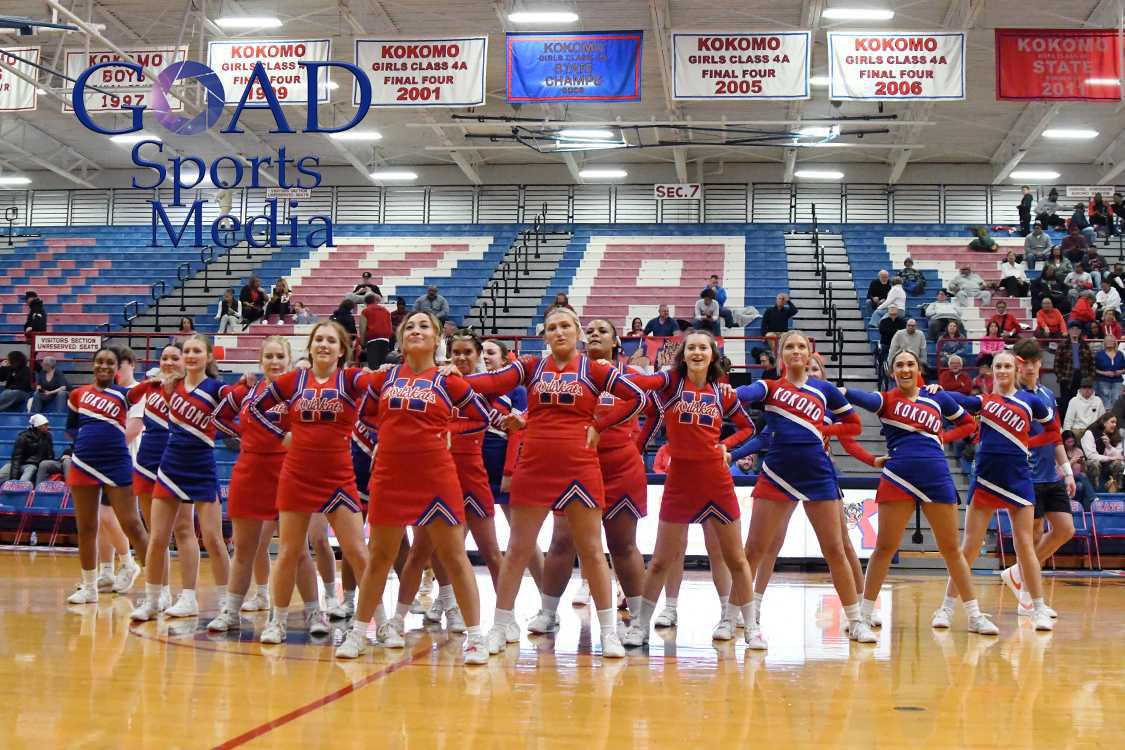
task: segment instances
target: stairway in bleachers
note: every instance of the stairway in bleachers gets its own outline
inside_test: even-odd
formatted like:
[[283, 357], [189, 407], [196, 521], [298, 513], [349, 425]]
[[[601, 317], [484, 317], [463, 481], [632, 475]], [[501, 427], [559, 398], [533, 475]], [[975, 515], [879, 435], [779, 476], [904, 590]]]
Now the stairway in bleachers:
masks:
[[487, 335], [523, 335], [534, 330], [538, 322], [541, 301], [571, 243], [572, 233], [561, 227], [546, 226], [537, 246], [533, 235], [521, 234], [498, 263], [466, 317], [466, 322]]

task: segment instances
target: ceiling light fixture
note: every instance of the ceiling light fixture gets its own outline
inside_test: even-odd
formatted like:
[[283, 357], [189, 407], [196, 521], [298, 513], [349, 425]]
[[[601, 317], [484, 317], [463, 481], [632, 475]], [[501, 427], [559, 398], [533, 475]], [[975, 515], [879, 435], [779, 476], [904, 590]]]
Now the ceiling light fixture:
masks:
[[874, 8], [858, 8], [838, 7], [823, 9], [822, 18], [833, 20], [847, 20], [880, 21], [890, 20], [894, 18], [895, 14], [893, 10]]
[[606, 129], [562, 129], [558, 134], [561, 138], [570, 139], [583, 140], [606, 139], [614, 138], [616, 134], [612, 130]]
[[0, 175], [0, 187], [5, 186], [23, 186], [31, 183], [31, 179], [25, 176], [19, 175]]
[[377, 141], [383, 138], [381, 132], [370, 130], [348, 130], [329, 134], [330, 139], [341, 141]]
[[585, 179], [622, 179], [628, 176], [627, 170], [616, 168], [591, 168], [589, 169], [584, 169], [579, 172], [579, 176]]
[[1073, 128], [1052, 128], [1043, 131], [1043, 137], [1048, 139], [1071, 140], [1087, 140], [1095, 138], [1099, 135], [1099, 131], [1091, 129]]
[[820, 180], [838, 180], [843, 179], [844, 175], [841, 171], [829, 170], [807, 169], [809, 170], [798, 170], [794, 172], [794, 176], [801, 179]]
[[1041, 180], [1055, 180], [1060, 177], [1060, 173], [1050, 170], [1018, 170], [1010, 173], [1009, 178], [1015, 180], [1024, 180], [1028, 181]]
[[112, 142], [119, 145], [133, 145], [142, 141], [151, 140], [162, 142], [161, 137], [157, 135], [143, 132], [136, 132], [134, 133], [129, 133], [113, 135], [108, 139]]
[[520, 11], [510, 13], [507, 17], [510, 22], [518, 24], [566, 24], [578, 21], [578, 16], [575, 12], [559, 11]]
[[386, 170], [376, 170], [369, 173], [370, 178], [381, 181], [408, 181], [415, 180], [419, 177], [416, 172], [408, 170], [398, 170], [388, 169]]
[[823, 138], [839, 134], [839, 126], [806, 126], [796, 131], [800, 136]]
[[1091, 78], [1084, 80], [1084, 84], [1092, 86], [1120, 86], [1120, 82], [1118, 79], [1104, 78]]
[[279, 18], [271, 16], [223, 16], [215, 19], [214, 23], [221, 28], [225, 30], [236, 30], [270, 28], [280, 28], [283, 24]]

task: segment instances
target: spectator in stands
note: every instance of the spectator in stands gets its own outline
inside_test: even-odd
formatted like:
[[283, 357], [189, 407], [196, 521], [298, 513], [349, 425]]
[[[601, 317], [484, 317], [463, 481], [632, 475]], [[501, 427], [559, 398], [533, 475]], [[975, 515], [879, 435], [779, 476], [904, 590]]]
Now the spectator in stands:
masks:
[[906, 316], [897, 306], [891, 305], [888, 309], [888, 314], [879, 322], [880, 350], [884, 359], [889, 351], [892, 339], [898, 332], [906, 328]]
[[980, 226], [970, 228], [970, 231], [974, 238], [968, 245], [968, 250], [976, 252], [995, 252], [999, 249], [996, 241], [990, 236], [987, 227]]
[[257, 320], [263, 317], [266, 303], [266, 296], [262, 289], [260, 280], [253, 275], [240, 292], [239, 298], [241, 305], [244, 325], [248, 326]]
[[704, 288], [701, 293], [695, 305], [695, 316], [693, 325], [696, 329], [710, 330], [716, 337], [721, 335], [719, 320], [720, 312], [720, 306], [714, 298], [714, 292], [709, 288]]
[[1107, 276], [1114, 288], [1125, 298], [1125, 263], [1117, 262], [1113, 265], [1113, 269]]
[[946, 329], [936, 345], [938, 365], [946, 365], [949, 357], [967, 355], [971, 348], [967, 341], [961, 337], [958, 325], [955, 321], [948, 321]]
[[950, 281], [946, 288], [955, 296], [957, 306], [965, 307], [971, 306], [974, 299], [979, 300], [982, 306], [988, 305], [991, 299], [991, 293], [987, 291], [985, 281], [973, 271], [969, 265], [962, 265], [959, 274]]
[[361, 275], [361, 279], [355, 286], [349, 296], [356, 305], [363, 304], [366, 297], [370, 294], [374, 294], [382, 298], [382, 294], [380, 288], [372, 282], [372, 274], [368, 271], [364, 271]]
[[1108, 277], [1109, 267], [1105, 260], [1097, 251], [1096, 247], [1088, 247], [1082, 262], [1086, 269], [1092, 276], [1095, 290], [1100, 287], [1102, 278]]
[[977, 374], [973, 379], [971, 390], [974, 395], [981, 394], [992, 393], [994, 382], [992, 372], [992, 365], [993, 357], [989, 353], [988, 355], [979, 355], [976, 360]]
[[27, 291], [25, 294], [25, 302], [28, 308], [28, 313], [24, 325], [25, 336], [30, 343], [33, 339], [35, 334], [47, 331], [47, 316], [42, 299], [33, 291]]
[[928, 321], [928, 331], [930, 339], [937, 339], [946, 328], [949, 321], [955, 321], [958, 325], [960, 331], [964, 333], [964, 326], [959, 309], [949, 298], [945, 291], [939, 289], [935, 301], [923, 306], [922, 311]]
[[[1063, 425], [1063, 429], [1072, 430], [1076, 436], [1081, 437], [1083, 432], [1089, 429], [1106, 415], [1106, 409], [1101, 399], [1095, 396], [1093, 380], [1084, 380], [1079, 391], [1071, 400], [1067, 408]], [[1108, 416], [1113, 417], [1112, 412]]]
[[1068, 235], [1064, 237], [1060, 244], [1060, 248], [1063, 254], [1073, 265], [1082, 261], [1089, 246], [1089, 244], [1078, 228], [1072, 224], [1068, 230]]
[[1113, 210], [1105, 201], [1102, 193], [1096, 192], [1089, 203], [1088, 208], [1089, 221], [1094, 228], [1103, 227], [1107, 234], [1107, 238], [1115, 233], [1113, 225]]
[[902, 277], [904, 291], [910, 296], [919, 296], [925, 292], [925, 279], [921, 271], [917, 270], [914, 266], [914, 261], [908, 256], [904, 261], [904, 268], [898, 275]]
[[391, 313], [391, 320], [393, 328], [397, 331], [398, 327], [406, 317], [409, 311], [406, 306], [406, 301], [404, 297], [399, 296], [396, 300], [396, 307]]
[[1099, 333], [1103, 338], [1106, 336], [1112, 336], [1119, 341], [1123, 338], [1123, 329], [1118, 319], [1118, 315], [1111, 311], [1106, 311], [1102, 316], [1099, 328]]
[[911, 318], [907, 320], [905, 329], [895, 334], [891, 341], [888, 361], [893, 361], [899, 352], [904, 351], [912, 352], [921, 363], [926, 363], [926, 356], [927, 344], [925, 335], [918, 329], [916, 320]]
[[1015, 251], [1009, 251], [1001, 265], [1001, 276], [1000, 285], [1011, 297], [1026, 297], [1029, 293], [1030, 281], [1027, 276], [1027, 265], [1023, 262], [1017, 261]]
[[294, 324], [309, 324], [313, 323], [315, 319], [311, 311], [306, 307], [304, 303], [298, 301], [294, 303]]
[[680, 330], [678, 322], [670, 317], [668, 305], [662, 303], [658, 308], [658, 316], [648, 321], [643, 331], [646, 336], [663, 337], [668, 337], [673, 335]]
[[720, 307], [720, 316], [727, 326], [732, 328], [736, 327], [732, 311], [726, 307], [727, 295], [726, 290], [719, 284], [719, 276], [713, 273], [709, 278], [706, 288], [710, 288], [714, 293], [715, 299]]
[[948, 358], [947, 367], [940, 370], [939, 375], [939, 386], [946, 391], [956, 392], [965, 395], [970, 395], [972, 383], [968, 373], [964, 371], [962, 356], [954, 355]]
[[1032, 282], [1031, 287], [1032, 314], [1036, 314], [1041, 308], [1044, 299], [1050, 299], [1057, 310], [1064, 314], [1069, 312], [1070, 305], [1067, 287], [1056, 273], [1053, 266], [1046, 266], [1039, 277]]
[[1092, 389], [1094, 374], [1094, 361], [1093, 354], [1082, 332], [1081, 324], [1073, 323], [1069, 326], [1067, 339], [1057, 347], [1054, 368], [1058, 383], [1058, 390], [1057, 394], [1061, 409], [1065, 413], [1066, 405], [1076, 394], [1082, 382], [1089, 381]]
[[374, 370], [382, 365], [391, 348], [391, 342], [394, 337], [394, 330], [392, 326], [390, 313], [381, 303], [381, 297], [371, 292], [365, 299], [365, 306], [361, 314], [364, 324], [363, 338], [365, 355], [368, 367]]
[[426, 294], [419, 297], [415, 300], [414, 307], [414, 312], [429, 312], [440, 321], [443, 323], [451, 317], [451, 312], [449, 304], [445, 297], [440, 295], [437, 285], [430, 285], [427, 289]]
[[1092, 245], [1096, 243], [1097, 238], [1095, 230], [1091, 225], [1086, 215], [1086, 205], [1082, 203], [1076, 203], [1070, 219], [1070, 225], [1071, 229], [1077, 227], [1086, 240], [1088, 244]]
[[999, 324], [994, 318], [987, 323], [985, 336], [979, 342], [979, 351], [983, 354], [994, 354], [1005, 349], [1005, 341], [1001, 334]]
[[1125, 354], [1119, 351], [1116, 337], [1108, 335], [1103, 338], [1103, 349], [1097, 352], [1095, 356], [1095, 391], [1108, 411], [1120, 395], [1125, 374]]
[[1103, 414], [1081, 437], [1081, 445], [1085, 459], [1084, 466], [1085, 471], [1096, 491], [1117, 492], [1122, 488], [1125, 466], [1125, 457], [1121, 445], [1121, 436], [1116, 417], [1111, 414]]
[[1070, 273], [1064, 280], [1068, 291], [1068, 296], [1072, 305], [1076, 302], [1078, 298], [1083, 292], [1094, 290], [1094, 282], [1092, 277], [1086, 270], [1084, 264], [1080, 263], [1075, 264], [1075, 270]]
[[1110, 222], [1115, 228], [1115, 233], [1120, 233], [1125, 226], [1125, 197], [1119, 192], [1114, 192], [1113, 201], [1111, 205]]
[[443, 322], [443, 328], [435, 356], [435, 361], [444, 363], [449, 361], [453, 337], [458, 333], [459, 327], [455, 321], [449, 320]]
[[1019, 334], [1022, 329], [1019, 322], [1014, 315], [1008, 312], [1007, 303], [1001, 299], [996, 305], [997, 313], [990, 318], [989, 322], [996, 322], [1002, 337], [1013, 338]]
[[1082, 504], [1084, 509], [1088, 511], [1090, 504], [1095, 498], [1096, 491], [1085, 471], [1085, 455], [1073, 431], [1065, 430], [1062, 434], [1063, 447], [1072, 470], [1076, 484], [1075, 500]]
[[1062, 279], [1073, 270], [1073, 265], [1070, 260], [1066, 257], [1060, 245], [1053, 245], [1050, 249], [1047, 258], [1045, 262], [1044, 269], [1049, 267], [1053, 269], [1058, 277]]
[[1059, 196], [1057, 190], [1052, 188], [1047, 197], [1040, 200], [1036, 207], [1036, 220], [1044, 225], [1044, 227], [1056, 227], [1063, 226], [1066, 222], [1056, 214], [1059, 207], [1058, 200]]
[[1057, 338], [1065, 335], [1066, 321], [1060, 311], [1056, 309], [1050, 297], [1043, 297], [1042, 306], [1036, 316], [1036, 336], [1043, 338]]
[[0, 392], [0, 412], [11, 411], [26, 411], [28, 399], [31, 399], [34, 386], [34, 379], [25, 354], [17, 349], [9, 352], [8, 357], [4, 360], [0, 360], [0, 381], [4, 382], [5, 389]]
[[1052, 243], [1051, 238], [1045, 233], [1042, 223], [1036, 222], [1033, 229], [1024, 239], [1024, 247], [1023, 258], [1029, 270], [1034, 270], [1039, 262], [1047, 260], [1051, 256]]
[[1021, 236], [1028, 236], [1031, 230], [1030, 226], [1033, 200], [1031, 188], [1025, 185], [1020, 188], [1022, 193], [1020, 202], [1017, 207], [1020, 223]]
[[291, 300], [291, 290], [285, 278], [281, 278], [275, 283], [266, 309], [267, 321], [272, 322], [277, 315], [277, 323], [282, 324], [287, 323], [286, 319], [291, 313], [290, 298]]
[[1122, 302], [1121, 297], [1117, 290], [1113, 287], [1108, 277], [1102, 279], [1100, 290], [1095, 297], [1097, 313], [1102, 316], [1107, 310], [1119, 315]]
[[907, 309], [907, 298], [906, 293], [902, 285], [903, 281], [901, 277], [897, 276], [891, 279], [891, 285], [886, 297], [874, 310], [868, 323], [869, 327], [878, 329], [880, 321], [888, 314], [889, 307], [893, 305], [905, 312]]
[[872, 310], [878, 309], [886, 300], [891, 288], [890, 277], [888, 270], [882, 269], [878, 273], [876, 278], [869, 283], [869, 287], [867, 295], [867, 302]]
[[217, 333], [221, 334], [234, 331], [241, 326], [242, 312], [241, 303], [234, 298], [233, 289], [227, 289], [217, 306], [215, 318], [218, 322]]
[[563, 307], [573, 311], [574, 309], [569, 302], [569, 296], [564, 292], [557, 292], [554, 299], [547, 309], [547, 312], [557, 307]]
[[766, 350], [759, 350], [757, 356], [758, 364], [763, 368], [758, 379], [765, 380], [778, 380], [779, 374], [776, 368], [776, 362], [771, 352]]
[[1068, 318], [1068, 322], [1072, 325], [1076, 323], [1080, 325], [1084, 335], [1091, 335], [1096, 329], [1095, 296], [1091, 291], [1085, 289], [1079, 296]]
[[35, 389], [32, 401], [31, 411], [35, 413], [43, 413], [49, 408], [58, 413], [67, 413], [67, 394], [68, 382], [64, 375], [58, 370], [56, 360], [52, 357], [48, 356], [39, 361], [40, 369], [35, 375]]
[[357, 325], [354, 316], [354, 310], [356, 306], [349, 296], [342, 300], [337, 308], [329, 317], [340, 324], [353, 338], [357, 336]]
[[761, 335], [767, 339], [775, 339], [788, 330], [790, 319], [797, 315], [798, 310], [790, 300], [788, 294], [781, 292], [776, 295], [775, 304], [766, 310], [763, 315], [761, 325]]
[[634, 317], [631, 322], [629, 330], [621, 338], [629, 338], [636, 339], [644, 337], [644, 324], [640, 317]]
[[31, 414], [28, 428], [19, 433], [13, 446], [11, 461], [0, 468], [0, 481], [11, 479], [19, 479], [37, 484], [54, 474], [61, 474], [63, 470], [62, 464], [55, 460], [52, 438], [48, 419], [40, 413]]

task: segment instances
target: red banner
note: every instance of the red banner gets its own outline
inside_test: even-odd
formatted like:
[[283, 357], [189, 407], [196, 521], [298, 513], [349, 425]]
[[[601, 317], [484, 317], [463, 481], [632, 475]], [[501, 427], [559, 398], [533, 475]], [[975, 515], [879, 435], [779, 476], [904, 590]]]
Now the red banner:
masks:
[[1120, 37], [1116, 29], [995, 29], [996, 62], [996, 91], [998, 100], [1049, 100], [1118, 102], [1121, 98], [1120, 77]]

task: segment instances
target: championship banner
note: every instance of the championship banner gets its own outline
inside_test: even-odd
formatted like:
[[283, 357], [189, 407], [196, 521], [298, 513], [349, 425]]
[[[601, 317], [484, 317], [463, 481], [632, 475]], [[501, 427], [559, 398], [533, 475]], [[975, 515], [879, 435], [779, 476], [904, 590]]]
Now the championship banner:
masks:
[[1046, 100], [1119, 102], [1121, 97], [1120, 38], [1117, 29], [995, 29], [996, 63], [996, 91], [998, 100]]
[[747, 99], [778, 100], [809, 99], [810, 31], [793, 32], [710, 34], [698, 33], [672, 33], [673, 98], [679, 100]]
[[964, 52], [965, 34], [961, 32], [828, 32], [830, 76], [831, 80], [829, 98], [835, 100], [889, 100], [912, 101], [965, 99], [965, 63]]
[[[121, 67], [112, 66], [100, 70], [88, 79], [85, 91], [85, 104], [88, 112], [120, 111], [123, 106], [150, 106], [151, 83], [146, 75]], [[187, 59], [188, 46], [176, 47], [158, 47], [126, 48], [127, 58], [111, 50], [67, 50], [65, 58], [67, 75], [71, 80], [65, 82], [66, 92], [73, 91], [73, 79], [77, 79], [86, 69], [100, 63], [115, 61], [132, 61], [159, 74], [172, 64]], [[170, 96], [171, 111], [182, 111], [183, 103]], [[68, 100], [63, 106], [63, 112], [73, 112], [73, 107]]]
[[[405, 40], [399, 39], [357, 39], [355, 45], [356, 66], [367, 73], [372, 89], [371, 107], [470, 107], [484, 105], [486, 86], [487, 36], [440, 39]], [[360, 104], [358, 83], [353, 86], [353, 104]]]
[[[227, 104], [238, 104], [242, 96], [256, 63], [261, 62], [280, 105], [293, 105], [306, 104], [308, 70], [300, 66], [300, 62], [325, 62], [329, 60], [331, 45], [329, 40], [271, 40], [245, 40], [211, 41], [208, 46], [208, 65], [218, 76], [225, 90]], [[255, 86], [247, 100], [247, 106], [266, 106], [263, 90]], [[330, 101], [328, 86], [320, 85], [317, 92], [317, 101], [322, 104]], [[322, 70], [318, 74], [323, 85], [327, 72]]]
[[512, 103], [543, 102], [601, 102], [641, 100], [642, 30], [564, 34], [507, 33], [507, 100]]
[[[37, 109], [36, 86], [20, 78], [4, 68], [0, 68], [0, 111], [24, 111]], [[0, 49], [0, 62], [35, 80], [37, 76], [37, 70], [30, 63], [38, 64], [40, 57], [40, 47], [12, 47]], [[10, 55], [16, 55], [23, 60], [19, 60]]]

